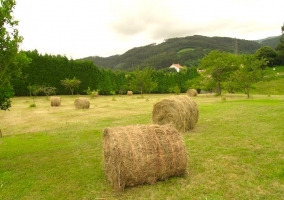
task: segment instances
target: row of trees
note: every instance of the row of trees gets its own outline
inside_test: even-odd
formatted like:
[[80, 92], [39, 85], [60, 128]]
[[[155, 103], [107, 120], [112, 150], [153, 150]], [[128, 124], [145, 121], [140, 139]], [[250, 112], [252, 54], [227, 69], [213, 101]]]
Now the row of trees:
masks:
[[253, 84], [265, 78], [271, 77], [265, 69], [268, 63], [265, 58], [258, 58], [256, 55], [250, 54], [237, 55], [226, 52], [216, 50], [211, 52], [201, 60], [200, 68], [204, 70], [203, 76], [196, 80], [198, 84], [205, 90], [216, 90], [217, 94], [221, 95], [222, 88], [232, 93], [234, 92], [241, 91], [247, 94], [248, 98], [250, 90]]
[[[111, 94], [112, 91], [122, 94], [127, 92], [128, 90], [132, 90], [137, 93], [146, 92], [164, 93], [169, 92], [169, 88], [177, 86], [179, 87], [181, 91], [186, 91], [187, 87], [184, 83], [189, 79], [195, 78], [198, 74], [195, 67], [186, 68], [180, 73], [175, 72], [174, 69], [155, 70], [151, 67], [149, 65], [143, 68], [136, 67], [136, 70], [130, 72], [117, 70], [115, 71], [109, 69], [99, 68], [93, 64], [93, 62], [86, 60], [68, 60], [65, 56], [42, 55], [35, 50], [33, 51], [25, 51], [26, 55], [31, 61], [28, 67], [22, 68], [22, 77], [14, 79], [11, 81], [14, 87], [15, 95], [22, 96], [29, 95], [30, 91], [29, 88], [46, 88], [55, 87], [57, 94], [69, 94], [74, 92], [80, 94], [86, 94], [87, 87], [89, 89], [99, 91], [100, 94]], [[69, 88], [62, 82], [67, 80], [70, 82], [81, 81], [77, 88]], [[150, 78], [155, 84], [151, 83], [148, 86]], [[44, 95], [43, 91], [38, 93]], [[140, 86], [138, 86], [138, 81], [140, 81]]]

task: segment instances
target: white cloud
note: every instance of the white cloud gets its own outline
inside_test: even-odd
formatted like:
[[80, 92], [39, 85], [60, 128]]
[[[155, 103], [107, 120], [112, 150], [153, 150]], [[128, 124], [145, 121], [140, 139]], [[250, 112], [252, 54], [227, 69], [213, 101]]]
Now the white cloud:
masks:
[[18, 0], [15, 11], [15, 18], [20, 21], [19, 29], [20, 34], [25, 38], [21, 48], [29, 50], [36, 49], [42, 53], [67, 55], [68, 57], [79, 58], [95, 55], [104, 56], [108, 56], [116, 54], [121, 54], [133, 47], [145, 45], [155, 42], [159, 42], [171, 37], [181, 37], [195, 35], [235, 37], [243, 39], [258, 39], [281, 34], [280, 29], [283, 23], [282, 9], [284, 5], [283, 1], [272, 0], [268, 1], [264, 0], [161, 0], [154, 1], [150, 0], [107, 0], [103, 1], [91, 0], [84, 0], [80, 1], [70, 0]]

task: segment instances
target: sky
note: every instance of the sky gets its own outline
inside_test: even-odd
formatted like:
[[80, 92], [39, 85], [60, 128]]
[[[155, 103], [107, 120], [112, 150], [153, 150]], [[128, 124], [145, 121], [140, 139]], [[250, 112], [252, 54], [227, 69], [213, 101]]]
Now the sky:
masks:
[[79, 0], [16, 0], [16, 5], [13, 13], [14, 19], [19, 21], [18, 29], [21, 36], [25, 38], [20, 47], [23, 50], [32, 50], [37, 49], [40, 54], [64, 55], [68, 58], [76, 59], [91, 56], [97, 56], [106, 57], [117, 54], [120, 55], [135, 47], [144, 46], [153, 43], [160, 43], [169, 38], [190, 36], [195, 35], [229, 37], [250, 40], [254, 40], [281, 35], [281, 27], [284, 22], [284, 16], [283, 12], [284, 4], [284, 0]]

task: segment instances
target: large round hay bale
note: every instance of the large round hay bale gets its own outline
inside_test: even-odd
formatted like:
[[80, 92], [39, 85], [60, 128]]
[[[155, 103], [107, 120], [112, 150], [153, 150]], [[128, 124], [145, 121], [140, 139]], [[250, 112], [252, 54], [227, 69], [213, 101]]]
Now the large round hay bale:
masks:
[[188, 89], [186, 92], [187, 95], [193, 97], [193, 96], [197, 96], [198, 95], [198, 91], [195, 89]]
[[127, 91], [127, 95], [130, 96], [134, 95], [133, 94], [133, 91]]
[[74, 103], [75, 107], [78, 109], [88, 109], [90, 106], [90, 101], [86, 98], [79, 98], [75, 100]]
[[50, 97], [50, 102], [52, 107], [59, 106], [61, 105], [61, 97], [57, 97], [54, 96]]
[[151, 125], [131, 125], [123, 127], [109, 128], [104, 128], [103, 141], [104, 165], [105, 174], [108, 180], [115, 190], [121, 191], [128, 186], [133, 186], [147, 183], [152, 184], [159, 180], [163, 180], [172, 176], [180, 176], [185, 174], [187, 165], [187, 154], [185, 145], [181, 135], [175, 128], [167, 125], [162, 126], [153, 124]]
[[161, 100], [161, 101], [153, 105], [152, 118], [153, 123], [159, 124], [161, 125], [166, 124], [170, 124], [174, 126], [177, 130], [181, 132], [185, 132], [190, 130], [193, 129], [198, 121], [199, 112], [198, 107], [195, 101], [189, 97], [185, 95], [180, 95], [182, 96], [176, 96]]

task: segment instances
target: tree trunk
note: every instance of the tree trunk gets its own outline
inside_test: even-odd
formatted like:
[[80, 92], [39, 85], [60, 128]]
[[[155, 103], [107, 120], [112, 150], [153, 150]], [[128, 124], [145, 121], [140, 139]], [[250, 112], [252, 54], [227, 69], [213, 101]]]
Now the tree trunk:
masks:
[[221, 95], [221, 83], [218, 79], [217, 86], [217, 91], [218, 95]]
[[0, 138], [2, 138], [2, 132], [0, 128]]
[[250, 88], [246, 88], [247, 98], [249, 99], [250, 98], [249, 89]]

